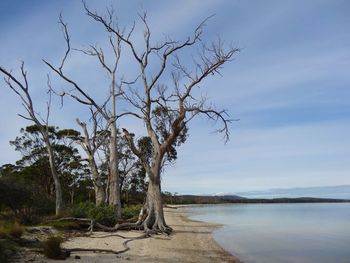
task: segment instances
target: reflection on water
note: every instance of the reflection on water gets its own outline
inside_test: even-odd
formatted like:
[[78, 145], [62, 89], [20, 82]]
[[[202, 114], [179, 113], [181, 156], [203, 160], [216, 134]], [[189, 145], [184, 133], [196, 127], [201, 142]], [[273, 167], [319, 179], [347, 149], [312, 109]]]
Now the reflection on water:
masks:
[[214, 232], [214, 237], [220, 245], [247, 263], [299, 262], [310, 263], [314, 262], [321, 263], [350, 263], [350, 203], [319, 203], [315, 204], [240, 204], [214, 205], [186, 208], [195, 213], [193, 219], [224, 224], [225, 226]]

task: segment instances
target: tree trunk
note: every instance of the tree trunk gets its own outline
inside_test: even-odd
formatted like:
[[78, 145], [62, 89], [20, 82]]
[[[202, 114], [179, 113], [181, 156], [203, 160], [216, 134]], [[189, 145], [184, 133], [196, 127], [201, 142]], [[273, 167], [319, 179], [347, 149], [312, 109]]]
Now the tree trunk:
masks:
[[74, 189], [71, 189], [70, 194], [71, 200], [70, 201], [72, 202], [70, 202], [72, 206], [74, 203]]
[[145, 204], [144, 209], [145, 214], [143, 222], [144, 229], [146, 232], [149, 231], [163, 232], [169, 234], [173, 229], [167, 225], [165, 219], [163, 209], [163, 205], [161, 193], [160, 176], [160, 163], [153, 166], [149, 175], [149, 181], [147, 195]]
[[54, 155], [51, 144], [49, 140], [48, 136], [43, 135], [46, 146], [47, 151], [49, 156], [49, 162], [52, 176], [54, 181], [55, 191], [56, 214], [57, 216], [63, 209], [63, 201], [61, 185], [56, 169], [56, 167], [54, 161]]
[[[95, 194], [95, 201], [96, 205], [107, 202], [105, 201], [106, 197], [104, 189], [102, 183], [101, 179], [101, 175], [99, 173], [96, 163], [95, 157], [94, 157], [96, 150], [96, 146], [90, 143], [90, 137], [87, 129], [86, 124], [77, 119], [77, 123], [82, 127], [84, 134], [83, 141], [81, 141], [82, 148], [83, 148], [85, 152], [88, 157], [88, 162], [91, 170], [94, 188]], [[92, 116], [94, 123], [94, 131], [93, 135], [96, 136], [97, 122], [93, 114]]]
[[109, 195], [109, 204], [110, 204], [116, 207], [117, 215], [119, 219], [121, 216], [121, 203], [120, 186], [119, 188], [120, 182], [118, 164], [118, 159], [117, 144], [116, 140], [117, 136], [117, 131], [115, 122], [111, 125], [110, 146], [110, 174]]
[[95, 193], [95, 201], [96, 205], [101, 205], [99, 204], [105, 203], [105, 192], [102, 184], [100, 175], [96, 166], [96, 164], [94, 158], [91, 156], [89, 156], [89, 164], [91, 169], [93, 180], [94, 187]]

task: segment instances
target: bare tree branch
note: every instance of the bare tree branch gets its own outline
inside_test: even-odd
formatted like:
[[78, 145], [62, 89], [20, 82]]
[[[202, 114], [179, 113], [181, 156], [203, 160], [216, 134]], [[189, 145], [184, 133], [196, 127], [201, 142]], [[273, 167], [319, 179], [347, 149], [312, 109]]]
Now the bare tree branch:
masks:
[[132, 151], [141, 161], [145, 167], [145, 169], [149, 172], [151, 169], [147, 161], [148, 160], [145, 160], [144, 156], [139, 149], [138, 150], [134, 143], [133, 135], [129, 133], [129, 131], [124, 128], [122, 128], [123, 134], [124, 132], [124, 137], [126, 140], [129, 146]]
[[0, 72], [5, 75], [5, 82], [9, 87], [20, 99], [23, 106], [27, 112], [29, 116], [25, 116], [21, 114], [17, 114], [21, 117], [27, 120], [34, 122], [38, 127], [46, 148], [48, 155], [51, 173], [54, 183], [55, 187], [56, 203], [56, 214], [60, 213], [63, 208], [63, 202], [61, 185], [57, 171], [57, 168], [54, 159], [54, 153], [49, 133], [49, 121], [51, 102], [51, 89], [49, 78], [47, 84], [49, 88], [49, 99], [47, 103], [47, 110], [46, 119], [43, 119], [40, 114], [35, 111], [34, 108], [32, 98], [29, 90], [29, 86], [27, 77], [27, 73], [24, 68], [24, 62], [22, 62], [20, 68], [21, 73], [23, 80], [23, 82], [20, 81], [9, 71], [0, 66]]

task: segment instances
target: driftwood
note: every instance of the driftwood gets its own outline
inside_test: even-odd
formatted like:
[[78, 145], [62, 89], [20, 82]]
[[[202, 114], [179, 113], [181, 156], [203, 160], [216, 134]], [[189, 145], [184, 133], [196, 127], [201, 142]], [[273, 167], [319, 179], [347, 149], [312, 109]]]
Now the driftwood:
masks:
[[166, 204], [164, 206], [165, 208], [174, 209], [179, 209], [175, 206]]

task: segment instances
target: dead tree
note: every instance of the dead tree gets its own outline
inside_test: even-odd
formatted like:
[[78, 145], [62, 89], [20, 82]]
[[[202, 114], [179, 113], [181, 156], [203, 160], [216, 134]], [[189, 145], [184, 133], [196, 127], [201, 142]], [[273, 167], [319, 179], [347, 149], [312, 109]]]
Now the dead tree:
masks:
[[77, 118], [78, 125], [82, 128], [84, 136], [81, 137], [80, 143], [86, 154], [91, 171], [95, 192], [95, 200], [97, 205], [104, 203], [106, 199], [105, 191], [103, 185], [101, 176], [99, 172], [95, 157], [96, 152], [99, 148], [102, 140], [101, 137], [105, 137], [104, 132], [98, 133], [97, 128], [97, 123], [96, 114], [91, 110], [92, 115], [93, 127], [92, 136], [89, 135], [87, 128], [86, 123], [82, 122]]
[[[22, 62], [20, 69], [23, 80], [22, 81], [15, 77], [11, 72], [7, 70], [0, 66], [0, 72], [4, 74], [4, 79], [6, 83], [9, 87], [20, 99], [25, 110], [26, 110], [27, 114], [26, 116], [19, 114], [18, 115], [23, 118], [34, 123], [38, 126], [41, 135], [45, 143], [46, 149], [48, 154], [51, 173], [54, 182], [55, 190], [56, 215], [60, 213], [63, 209], [63, 201], [61, 185], [57, 171], [54, 158], [54, 154], [49, 134], [49, 122], [51, 102], [51, 92], [49, 92], [49, 99], [47, 103], [47, 108], [46, 117], [44, 118], [36, 111], [35, 111], [31, 95], [29, 89], [29, 85], [27, 75], [27, 73], [24, 68], [24, 62]], [[50, 89], [50, 83], [49, 78], [47, 84]]]
[[100, 129], [98, 124], [100, 122], [97, 116], [97, 112], [90, 108], [91, 118], [90, 118], [92, 125], [90, 134], [88, 130], [87, 124], [83, 122], [78, 118], [76, 120], [77, 124], [82, 128], [82, 134], [77, 131], [69, 129], [61, 131], [61, 135], [71, 140], [71, 142], [78, 144], [82, 148], [86, 155], [86, 160], [90, 168], [93, 183], [95, 192], [95, 201], [96, 205], [98, 205], [106, 202], [106, 195], [102, 178], [100, 173], [98, 167], [96, 159], [96, 155], [102, 145], [105, 141], [108, 135], [104, 129]]
[[103, 103], [98, 103], [75, 81], [65, 73], [63, 69], [66, 61], [71, 51], [70, 38], [67, 27], [60, 15], [59, 22], [62, 28], [67, 47], [65, 54], [59, 66], [55, 66], [51, 63], [44, 60], [45, 64], [62, 79], [74, 87], [72, 91], [65, 91], [60, 94], [61, 98], [68, 96], [74, 99], [81, 104], [90, 106], [105, 119], [109, 132], [109, 177], [108, 202], [116, 207], [118, 217], [121, 217], [121, 207], [120, 178], [118, 166], [119, 160], [117, 145], [118, 145], [117, 127], [116, 122], [118, 118], [116, 108], [117, 97], [121, 96], [121, 82], [118, 82], [116, 77], [121, 51], [121, 40], [112, 36], [109, 37], [109, 43], [113, 53], [114, 57], [112, 65], [108, 65], [105, 59], [104, 49], [93, 46], [86, 50], [78, 50], [88, 56], [96, 57], [101, 66], [107, 73], [110, 79], [109, 96]]
[[[128, 86], [128, 90], [123, 92], [123, 97], [131, 106], [134, 110], [125, 114], [132, 116], [144, 123], [152, 143], [152, 157], [146, 160], [139, 148], [135, 145], [133, 134], [126, 129], [122, 130], [131, 150], [141, 161], [147, 173], [149, 180], [147, 196], [143, 213], [138, 223], [147, 231], [159, 231], [169, 233], [172, 229], [165, 223], [161, 193], [161, 171], [163, 160], [171, 148], [181, 143], [180, 139], [186, 130], [189, 122], [198, 116], [203, 115], [212, 120], [221, 122], [222, 126], [218, 130], [228, 141], [229, 135], [228, 125], [230, 120], [226, 110], [218, 110], [208, 102], [206, 98], [194, 94], [194, 89], [199, 87], [205, 79], [212, 75], [219, 74], [222, 66], [227, 62], [231, 60], [233, 55], [240, 50], [232, 47], [225, 49], [224, 44], [221, 40], [211, 43], [208, 47], [201, 38], [205, 21], [201, 23], [185, 41], [181, 42], [166, 38], [163, 43], [152, 44], [151, 37], [151, 31], [147, 23], [146, 14], [139, 16], [144, 25], [144, 49], [140, 52], [137, 48], [139, 43], [133, 42], [132, 38], [133, 28], [127, 34], [116, 25], [112, 10], [108, 10], [108, 15], [104, 17], [92, 11], [84, 4], [87, 15], [99, 23], [118, 40], [129, 48], [133, 59], [139, 67], [139, 74], [134, 81], [124, 83]], [[193, 64], [190, 70], [182, 63], [179, 54], [184, 50], [195, 46], [200, 47], [198, 58], [193, 60]], [[163, 128], [157, 128], [155, 121], [159, 110], [162, 111], [161, 115]], [[170, 76], [172, 80], [171, 84], [164, 83], [165, 76]], [[155, 62], [158, 62], [158, 69], [154, 69]]]

